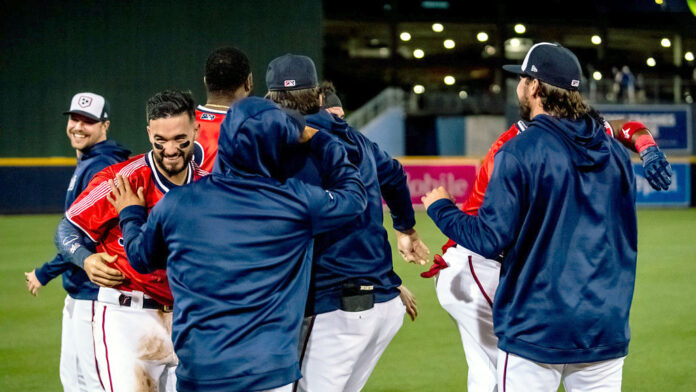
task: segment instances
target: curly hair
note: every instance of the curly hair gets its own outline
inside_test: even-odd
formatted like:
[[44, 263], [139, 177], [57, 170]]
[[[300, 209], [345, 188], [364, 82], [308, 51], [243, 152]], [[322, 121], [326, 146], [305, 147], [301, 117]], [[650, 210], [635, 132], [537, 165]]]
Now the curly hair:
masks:
[[[539, 80], [539, 88], [538, 93], [544, 110], [554, 116], [564, 118], [568, 118], [576, 120], [581, 118], [590, 113], [590, 106], [584, 100], [579, 91], [571, 91], [556, 87]], [[529, 84], [534, 78], [526, 77], [526, 83]]]
[[264, 98], [270, 99], [285, 108], [297, 110], [303, 115], [317, 113], [320, 109], [320, 96], [321, 92], [319, 87], [314, 87], [312, 88], [283, 91], [268, 91]]
[[195, 118], [195, 104], [191, 91], [169, 90], [164, 90], [156, 94], [147, 100], [146, 105], [146, 114], [148, 123], [152, 120], [163, 118], [168, 118], [183, 113], [187, 113], [192, 122]]
[[251, 71], [248, 58], [241, 50], [233, 47], [227, 47], [214, 50], [209, 56], [206, 62], [204, 75], [208, 91], [215, 92], [234, 91], [245, 83]]

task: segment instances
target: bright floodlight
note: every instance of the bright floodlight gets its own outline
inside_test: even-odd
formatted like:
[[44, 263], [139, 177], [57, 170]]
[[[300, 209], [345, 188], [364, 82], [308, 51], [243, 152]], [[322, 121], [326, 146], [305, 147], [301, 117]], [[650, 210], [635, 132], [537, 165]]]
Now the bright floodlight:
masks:
[[520, 46], [521, 45], [521, 41], [520, 40], [516, 38], [512, 38], [510, 41], [510, 45], [512, 48], [516, 48]]
[[444, 77], [444, 83], [447, 85], [453, 85], [456, 81], [456, 79], [452, 76], [450, 75], [448, 75]]
[[526, 27], [522, 24], [516, 24], [514, 27], [515, 32], [518, 34], [522, 34], [526, 32]]
[[435, 32], [442, 32], [444, 30], [444, 26], [442, 24], [438, 23], [434, 23], [432, 26], [432, 30]]
[[666, 48], [671, 47], [671, 41], [667, 38], [663, 38], [661, 41], [661, 46]]
[[455, 46], [455, 41], [451, 39], [446, 39], [443, 44], [446, 49], [453, 49]]
[[597, 71], [594, 71], [592, 77], [593, 75], [593, 79], [598, 81], [602, 79], [602, 75], [601, 72]]
[[423, 58], [425, 54], [423, 50], [421, 49], [415, 49], [413, 52], [413, 56], [418, 59], [419, 59]]
[[411, 34], [407, 32], [402, 32], [400, 35], [400, 39], [403, 41], [409, 41], [411, 38]]
[[485, 32], [479, 32], [477, 35], [477, 40], [480, 42], [485, 42], [487, 41], [489, 37], [487, 33]]
[[649, 57], [646, 61], [646, 64], [650, 67], [654, 67], [656, 65], [656, 61], [653, 57]]
[[591, 37], [591, 41], [594, 45], [598, 45], [602, 43], [602, 40], [600, 36], [598, 35], [594, 35]]
[[414, 93], [417, 94], [422, 94], [425, 90], [424, 86], [420, 85], [415, 85], [413, 88]]
[[458, 93], [460, 99], [462, 99], [462, 100], [467, 98], [468, 96], [468, 95], [467, 91], [463, 90], [459, 91], [459, 95]]
[[687, 52], [686, 52], [684, 56], [685, 60], [689, 61], [693, 61], [695, 57], [694, 56], [693, 52], [689, 52], [691, 51]]

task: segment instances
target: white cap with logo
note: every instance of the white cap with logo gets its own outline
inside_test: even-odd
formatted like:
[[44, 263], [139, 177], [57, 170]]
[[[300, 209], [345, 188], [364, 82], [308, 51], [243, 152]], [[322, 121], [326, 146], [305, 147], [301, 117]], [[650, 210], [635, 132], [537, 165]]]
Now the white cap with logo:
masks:
[[110, 105], [106, 99], [100, 95], [88, 92], [82, 92], [73, 96], [69, 111], [64, 112], [63, 114], [79, 114], [94, 120], [102, 122], [110, 119], [109, 118]]

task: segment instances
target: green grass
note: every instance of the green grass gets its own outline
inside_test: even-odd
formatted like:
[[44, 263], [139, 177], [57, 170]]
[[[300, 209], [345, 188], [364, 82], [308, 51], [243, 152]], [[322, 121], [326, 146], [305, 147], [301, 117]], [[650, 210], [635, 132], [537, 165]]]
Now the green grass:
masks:
[[[693, 355], [696, 350], [696, 209], [682, 210], [639, 210], [639, 252], [637, 285], [631, 314], [632, 340], [624, 369], [623, 391], [693, 391], [693, 378], [696, 373], [696, 361]], [[0, 285], [4, 288], [0, 297], [0, 391], [61, 391], [58, 369], [62, 304], [65, 296], [59, 279], [42, 289], [37, 299], [27, 293], [23, 273], [51, 258], [54, 254], [52, 239], [59, 217], [55, 215], [43, 216], [0, 216]], [[417, 296], [420, 314], [416, 321], [405, 320], [402, 328], [385, 352], [364, 391], [371, 392], [444, 391], [466, 391], [466, 363], [457, 332], [451, 319], [437, 303], [432, 279], [422, 279], [418, 274], [427, 268], [404, 263], [396, 254], [395, 267], [405, 283]], [[417, 216], [419, 232], [432, 251], [438, 251], [444, 239], [424, 213], [418, 212]]]

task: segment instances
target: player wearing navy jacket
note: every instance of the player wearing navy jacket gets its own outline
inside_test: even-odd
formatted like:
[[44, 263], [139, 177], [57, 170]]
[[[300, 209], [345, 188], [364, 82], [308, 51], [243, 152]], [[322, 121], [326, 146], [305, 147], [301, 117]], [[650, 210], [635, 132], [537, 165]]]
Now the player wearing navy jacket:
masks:
[[[94, 302], [97, 297], [98, 287], [90, 281], [84, 271], [67, 260], [59, 253], [53, 259], [31, 272], [25, 273], [29, 290], [35, 296], [40, 288], [62, 274], [63, 286], [67, 293], [63, 314], [61, 354], [60, 365], [60, 377], [65, 391], [76, 391], [82, 388], [91, 391], [102, 389], [95, 363], [91, 324]], [[65, 206], [66, 211], [95, 174], [110, 165], [123, 161], [128, 158], [129, 151], [115, 142], [107, 139], [107, 132], [110, 124], [109, 117], [109, 104], [102, 96], [87, 92], [74, 94], [69, 111], [64, 113], [69, 116], [66, 132], [77, 155], [77, 164], [66, 193]]]
[[[290, 117], [270, 101], [253, 97], [244, 99], [232, 105], [221, 128], [217, 163], [212, 175], [196, 183], [173, 190], [152, 209], [145, 225], [146, 210], [139, 206], [122, 207], [120, 188], [114, 188], [115, 206], [119, 210], [129, 262], [137, 271], [146, 271], [166, 267], [174, 299], [173, 340], [179, 363], [177, 370], [177, 391], [255, 391], [268, 390], [289, 391], [292, 383], [300, 377], [297, 349], [301, 323], [309, 285], [313, 236], [351, 220], [365, 209], [365, 191], [356, 168], [349, 162], [342, 146], [327, 134], [305, 127], [301, 116]], [[311, 153], [318, 158], [327, 190], [284, 176], [286, 162], [291, 159], [289, 146], [298, 144], [301, 136], [309, 142]]]
[[634, 288], [637, 236], [635, 208], [635, 179], [628, 153], [618, 142], [607, 135], [603, 125], [588, 115], [589, 109], [577, 91], [581, 77], [580, 64], [570, 51], [556, 44], [543, 43], [532, 46], [522, 66], [505, 68], [522, 75], [517, 90], [523, 119], [532, 121], [528, 129], [503, 145], [495, 157], [494, 170], [477, 217], [459, 211], [443, 188], [436, 189], [423, 198], [428, 214], [449, 238], [486, 258], [494, 258], [504, 251], [500, 280], [493, 303], [494, 330], [498, 340], [498, 387], [506, 391], [555, 391], [562, 378], [567, 391], [594, 389], [620, 391], [623, 359], [627, 353], [630, 336], [628, 318]]
[[[285, 107], [302, 111], [309, 126], [326, 132], [342, 144], [347, 151], [349, 160], [358, 167], [367, 193], [367, 207], [365, 213], [335, 229], [319, 235], [315, 239], [311, 284], [301, 342], [301, 366], [303, 377], [298, 383], [297, 391], [359, 391], [364, 386], [379, 358], [402, 325], [405, 309], [400, 297], [401, 278], [393, 271], [391, 249], [383, 223], [382, 195], [390, 208], [397, 235], [410, 239], [409, 244], [417, 245], [421, 259], [425, 260], [427, 249], [414, 231], [415, 219], [405, 173], [401, 165], [367, 138], [350, 127], [344, 120], [320, 108], [321, 102], [314, 63], [308, 56], [287, 54], [271, 61], [265, 78], [269, 89], [266, 96]], [[321, 185], [320, 162], [308, 156], [304, 167], [294, 176], [311, 184]]]

